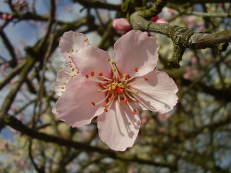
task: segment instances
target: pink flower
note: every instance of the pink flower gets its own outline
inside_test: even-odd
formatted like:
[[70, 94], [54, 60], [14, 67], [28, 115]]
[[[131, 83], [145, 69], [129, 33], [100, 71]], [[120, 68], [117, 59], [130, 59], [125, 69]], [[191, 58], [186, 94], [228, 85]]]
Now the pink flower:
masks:
[[113, 28], [118, 31], [127, 31], [131, 29], [132, 27], [126, 18], [116, 18], [118, 19], [113, 19], [112, 24]]
[[[146, 32], [132, 30], [125, 34], [115, 42], [114, 49], [115, 56], [114, 60], [110, 59], [107, 53], [103, 50], [90, 46], [85, 35], [71, 31], [64, 34], [60, 41], [60, 50], [70, 64], [66, 69], [61, 70], [58, 74], [58, 87], [57, 92], [60, 97], [57, 102], [53, 111], [57, 117], [73, 127], [80, 127], [90, 123], [93, 118], [97, 117], [97, 126], [99, 130], [99, 135], [102, 141], [106, 143], [113, 150], [123, 151], [127, 148], [132, 146], [137, 136], [141, 124], [140, 115], [140, 110], [146, 110], [157, 111], [163, 113], [168, 112], [173, 109], [177, 102], [177, 98], [176, 94], [178, 89], [174, 81], [164, 72], [160, 72], [155, 69], [158, 61], [158, 45], [155, 37], [149, 37]], [[63, 87], [60, 90], [60, 85]]]

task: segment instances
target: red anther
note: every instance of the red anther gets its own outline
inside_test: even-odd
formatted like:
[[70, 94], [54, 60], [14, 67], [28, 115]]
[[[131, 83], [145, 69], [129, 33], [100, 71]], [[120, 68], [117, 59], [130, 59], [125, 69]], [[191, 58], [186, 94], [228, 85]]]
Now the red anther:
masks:
[[137, 110], [135, 108], [132, 112], [133, 115], [137, 114]]
[[114, 98], [110, 97], [108, 98], [108, 102], [113, 101], [113, 99]]
[[136, 103], [140, 103], [140, 101], [139, 100], [135, 100]]
[[137, 72], [138, 72], [138, 68], [135, 68], [134, 71]]
[[144, 80], [148, 81], [148, 78], [144, 77]]
[[92, 105], [95, 106], [95, 102], [91, 102]]
[[108, 108], [107, 110], [105, 107], [104, 112], [108, 112]]
[[125, 74], [125, 79], [129, 79], [130, 77], [130, 75], [129, 74]]
[[107, 83], [99, 83], [97, 84], [101, 87], [104, 87], [108, 85]]
[[84, 76], [87, 78], [89, 78], [89, 75], [87, 74]]
[[124, 102], [128, 102], [128, 98], [125, 97], [123, 100]]
[[103, 105], [104, 108], [105, 106], [105, 110], [108, 104], [108, 102], [105, 102]]
[[124, 91], [124, 89], [118, 86], [116, 86], [115, 92], [119, 94], [123, 93]]
[[103, 76], [103, 73], [101, 72], [97, 75], [102, 76]]
[[91, 76], [94, 76], [95, 73], [93, 72], [91, 72]]

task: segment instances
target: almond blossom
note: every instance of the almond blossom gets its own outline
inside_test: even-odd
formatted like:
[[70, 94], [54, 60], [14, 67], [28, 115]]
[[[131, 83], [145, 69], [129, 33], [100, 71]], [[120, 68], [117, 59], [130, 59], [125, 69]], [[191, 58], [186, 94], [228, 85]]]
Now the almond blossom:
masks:
[[132, 146], [138, 134], [141, 123], [140, 115], [142, 110], [149, 110], [164, 113], [168, 112], [173, 109], [177, 102], [177, 94], [178, 89], [174, 81], [164, 72], [157, 71], [156, 67], [158, 59], [158, 51], [159, 47], [155, 38], [150, 36], [145, 32], [131, 30], [116, 41], [114, 48], [114, 59], [110, 58], [106, 51], [90, 45], [85, 35], [80, 33], [71, 31], [64, 33], [60, 41], [60, 49], [62, 54], [66, 59], [66, 67], [58, 72], [56, 93], [60, 96], [54, 108], [54, 112], [59, 119], [64, 121], [73, 127], [81, 127], [90, 123], [93, 118], [97, 118], [97, 126], [99, 131], [99, 135], [102, 141], [108, 145], [112, 150], [123, 151]]

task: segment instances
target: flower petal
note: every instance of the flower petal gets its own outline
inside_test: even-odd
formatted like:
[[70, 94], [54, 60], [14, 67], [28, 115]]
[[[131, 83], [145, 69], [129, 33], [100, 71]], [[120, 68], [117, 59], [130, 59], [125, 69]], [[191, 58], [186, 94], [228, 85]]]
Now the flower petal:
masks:
[[55, 111], [54, 112], [58, 118], [64, 121], [68, 124], [73, 126], [74, 127], [80, 127], [84, 125], [89, 124], [94, 117], [102, 113], [104, 111], [98, 111], [101, 110], [99, 106], [94, 106], [93, 102], [95, 103], [101, 100], [105, 97], [103, 93], [98, 93], [97, 91], [98, 87], [95, 82], [88, 80], [81, 76], [77, 76], [77, 77], [72, 78], [67, 85], [66, 88], [65, 92], [63, 94], [59, 99], [56, 104], [54, 109]]
[[132, 30], [127, 33], [117, 40], [114, 46], [115, 52], [115, 57], [119, 70], [123, 73], [129, 74], [137, 76], [141, 76], [146, 74], [155, 69], [158, 59], [158, 51], [159, 47], [155, 38], [153, 37], [149, 37], [147, 33], [148, 32], [144, 32]]
[[63, 93], [65, 90], [67, 84], [70, 79], [74, 77], [79, 73], [77, 69], [73, 63], [72, 59], [69, 57], [67, 57], [62, 65], [61, 69], [57, 72], [56, 84], [55, 89], [56, 95], [60, 97]]
[[104, 73], [107, 75], [111, 72], [111, 68], [108, 61], [109, 55], [103, 50], [98, 48], [92, 47], [88, 46], [90, 47], [87, 47], [78, 52], [73, 59], [74, 63], [82, 74], [84, 75], [89, 74], [91, 74], [91, 72], [100, 73]]
[[88, 40], [85, 34], [80, 33], [72, 31], [67, 31], [69, 32], [65, 32], [61, 38], [59, 43], [60, 51], [61, 53], [65, 55], [70, 53], [73, 52], [77, 52], [81, 49], [89, 45], [89, 44]]
[[133, 115], [129, 109], [126, 105], [117, 101], [115, 102], [114, 102], [110, 110], [109, 111], [104, 113], [97, 118], [97, 126], [99, 130], [99, 135], [102, 141], [106, 143], [111, 149], [118, 151], [123, 151], [127, 148], [132, 146], [138, 134], [141, 122], [140, 119], [141, 118], [137, 115]]
[[178, 98], [176, 94], [178, 90], [178, 89], [174, 81], [169, 77], [167, 73], [163, 72], [159, 72], [153, 71], [148, 74], [135, 80], [131, 84], [131, 86], [140, 92], [136, 95], [139, 99], [141, 105], [147, 109], [153, 111], [157, 111], [163, 113], [169, 112], [176, 105], [177, 101]]

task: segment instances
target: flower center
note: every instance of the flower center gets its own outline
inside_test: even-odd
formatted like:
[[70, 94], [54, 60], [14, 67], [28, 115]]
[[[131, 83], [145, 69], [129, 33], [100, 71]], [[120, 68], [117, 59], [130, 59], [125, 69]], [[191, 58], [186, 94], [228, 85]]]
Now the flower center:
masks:
[[85, 77], [96, 82], [99, 86], [101, 88], [96, 91], [105, 93], [105, 98], [100, 101], [96, 103], [94, 102], [90, 102], [93, 106], [97, 105], [101, 105], [105, 107], [104, 111], [106, 112], [108, 111], [115, 100], [126, 103], [130, 109], [131, 109], [132, 113], [137, 114], [137, 110], [133, 108], [132, 104], [134, 103], [138, 103], [139, 101], [137, 97], [134, 95], [138, 93], [138, 91], [132, 88], [129, 84], [131, 82], [136, 79], [127, 74], [121, 74], [121, 73], [118, 69], [115, 62], [114, 62], [110, 59], [108, 59], [109, 64], [111, 65], [112, 71], [110, 77], [106, 76], [102, 73], [95, 74], [95, 72], [91, 72], [90, 74], [86, 74]]

